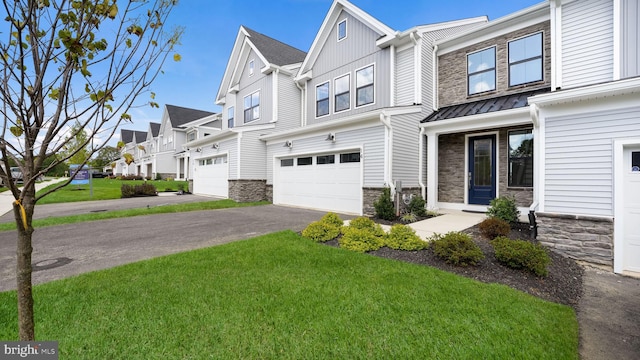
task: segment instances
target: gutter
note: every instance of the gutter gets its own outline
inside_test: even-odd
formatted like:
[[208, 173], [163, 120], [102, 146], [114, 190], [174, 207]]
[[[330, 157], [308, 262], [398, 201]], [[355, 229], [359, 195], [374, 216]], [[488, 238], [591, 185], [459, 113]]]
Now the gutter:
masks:
[[384, 111], [380, 113], [380, 121], [385, 127], [387, 140], [385, 144], [385, 153], [389, 156], [385, 156], [384, 169], [384, 180], [386, 184], [390, 187], [392, 197], [395, 196], [396, 189], [395, 185], [392, 181], [392, 177], [393, 141], [393, 130], [388, 116]]
[[419, 134], [419, 157], [418, 155], [419, 169], [418, 167], [419, 173], [418, 182], [421, 189], [421, 194], [423, 199], [426, 199], [426, 185], [423, 180], [424, 164], [423, 165], [424, 159], [424, 139], [426, 131], [426, 128], [422, 127], [421, 126]]

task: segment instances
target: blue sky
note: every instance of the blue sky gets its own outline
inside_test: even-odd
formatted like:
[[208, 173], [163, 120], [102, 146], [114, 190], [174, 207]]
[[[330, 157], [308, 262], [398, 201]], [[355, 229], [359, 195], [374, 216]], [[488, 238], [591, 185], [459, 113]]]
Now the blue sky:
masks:
[[[164, 105], [168, 104], [215, 112], [221, 111], [214, 100], [239, 28], [242, 25], [307, 52], [331, 5], [333, 0], [243, 0], [181, 0], [172, 17], [172, 23], [185, 27], [185, 32], [177, 51], [183, 57], [180, 62], [167, 61], [164, 68], [164, 74], [158, 77], [150, 89], [156, 93], [156, 100], [160, 105], [160, 109], [145, 107], [132, 110], [134, 124], [124, 124], [123, 128], [147, 131], [149, 121], [160, 122]], [[414, 26], [486, 15], [493, 20], [541, 2], [541, 0], [457, 0], [437, 1], [415, 0], [351, 0], [355, 5], [395, 30], [404, 31]]]

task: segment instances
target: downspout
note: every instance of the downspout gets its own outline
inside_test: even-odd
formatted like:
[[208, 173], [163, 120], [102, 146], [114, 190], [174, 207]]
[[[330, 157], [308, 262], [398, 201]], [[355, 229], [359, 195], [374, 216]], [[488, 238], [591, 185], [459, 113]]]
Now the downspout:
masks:
[[391, 85], [390, 90], [390, 106], [393, 107], [395, 106], [395, 94], [396, 86], [395, 65], [396, 53], [394, 45], [390, 45], [390, 81]]
[[272, 92], [273, 96], [272, 103], [272, 116], [271, 123], [274, 123], [278, 121], [278, 116], [279, 110], [278, 106], [279, 102], [278, 100], [279, 96], [279, 81], [280, 69], [276, 68], [274, 72], [274, 76], [272, 84], [273, 87]]
[[392, 197], [395, 196], [395, 185], [392, 181], [393, 147], [393, 130], [388, 116], [384, 112], [380, 112], [380, 119], [381, 123], [385, 126], [385, 129], [387, 140], [385, 144], [385, 152], [387, 156], [385, 156], [384, 171], [384, 180], [386, 184], [390, 187]]
[[432, 101], [432, 105], [433, 111], [437, 111], [438, 107], [437, 98], [438, 98], [437, 83], [437, 56], [438, 46], [437, 44], [433, 46], [432, 74], [432, 92], [433, 96]]
[[419, 45], [418, 47], [419, 42], [417, 38], [415, 32], [410, 32], [409, 37], [414, 47], [413, 52], [414, 56], [413, 60], [414, 66], [414, 104], [422, 104], [422, 97], [421, 86], [422, 82], [421, 75], [421, 63], [420, 59], [421, 53]]
[[539, 195], [540, 191], [538, 175], [540, 170], [539, 162], [540, 156], [540, 126], [538, 105], [534, 104], [529, 104], [530, 115], [533, 125], [533, 129], [532, 134], [534, 139], [533, 170], [534, 175], [533, 180], [533, 201], [529, 208], [528, 220], [529, 220], [530, 237], [534, 240], [537, 236], [537, 226], [535, 213], [538, 209], [539, 205]]
[[419, 175], [418, 182], [421, 189], [421, 194], [423, 199], [426, 199], [426, 186], [423, 180], [424, 166], [423, 161], [424, 163], [424, 146], [425, 128], [421, 126], [419, 136], [419, 154], [418, 158], [419, 166]]
[[306, 82], [305, 83], [305, 88], [302, 87], [300, 85], [298, 81], [294, 79], [294, 82], [297, 88], [300, 90], [301, 95], [300, 112], [301, 110], [300, 117], [300, 127], [304, 127], [305, 106], [306, 93], [305, 89], [306, 89]]

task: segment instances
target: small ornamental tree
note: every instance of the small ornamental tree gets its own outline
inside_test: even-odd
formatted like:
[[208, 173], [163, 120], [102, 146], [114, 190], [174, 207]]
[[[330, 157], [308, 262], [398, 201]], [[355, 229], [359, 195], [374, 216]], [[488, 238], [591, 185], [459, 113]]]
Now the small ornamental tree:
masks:
[[[167, 20], [178, 0], [1, 0], [3, 12], [0, 28], [0, 110], [4, 124], [0, 140], [0, 176], [14, 198], [14, 213], [17, 226], [17, 284], [19, 339], [25, 341], [35, 340], [32, 286], [32, 218], [37, 201], [48, 194], [68, 184], [71, 178], [44, 193], [36, 196], [35, 183], [38, 178], [61, 163], [67, 162], [81, 152], [82, 165], [105, 145], [123, 121], [133, 120], [128, 112], [131, 107], [141, 105], [141, 95], [146, 94], [168, 56], [177, 61], [181, 57], [173, 52], [182, 32], [181, 28], [168, 29]], [[20, 168], [24, 181], [23, 188], [19, 190], [13, 180], [9, 168], [14, 163]], [[150, 106], [159, 107], [154, 101], [146, 100]], [[99, 133], [102, 141], [92, 141]]]

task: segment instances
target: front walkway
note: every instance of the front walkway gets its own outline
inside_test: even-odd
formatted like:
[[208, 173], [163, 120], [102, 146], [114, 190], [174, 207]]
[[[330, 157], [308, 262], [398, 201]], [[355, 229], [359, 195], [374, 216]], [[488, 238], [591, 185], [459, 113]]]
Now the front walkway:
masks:
[[[15, 200], [10, 190], [6, 190], [0, 194], [0, 216], [1, 216], [10, 212], [13, 210], [13, 203]], [[36, 192], [50, 185], [67, 180], [67, 178], [62, 177], [58, 178], [48, 178], [44, 181], [36, 183]]]
[[439, 211], [440, 215], [432, 218], [409, 224], [409, 226], [415, 230], [417, 235], [423, 239], [431, 236], [436, 233], [443, 234], [453, 231], [461, 231], [473, 226], [483, 221], [487, 216], [483, 213], [477, 213], [465, 212], [457, 210], [451, 210], [443, 209]]

